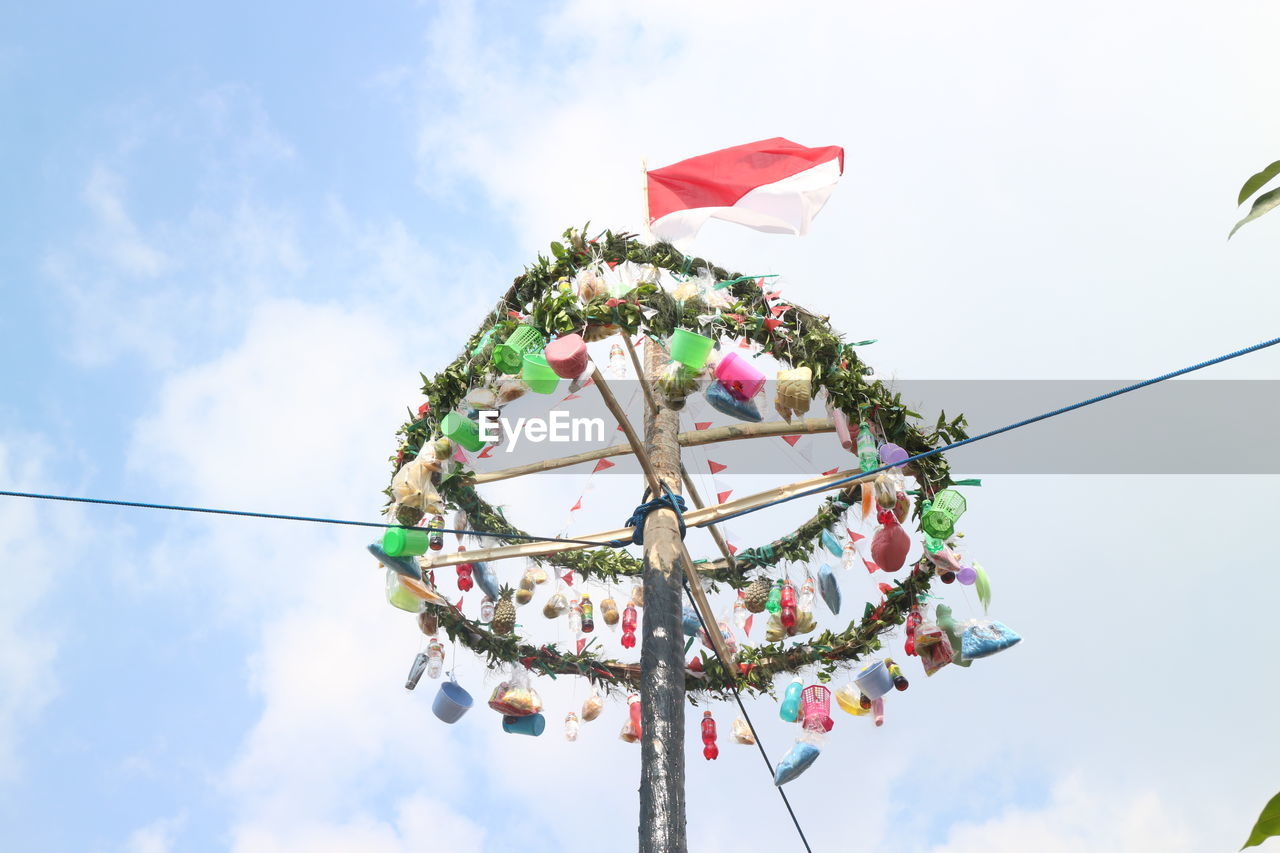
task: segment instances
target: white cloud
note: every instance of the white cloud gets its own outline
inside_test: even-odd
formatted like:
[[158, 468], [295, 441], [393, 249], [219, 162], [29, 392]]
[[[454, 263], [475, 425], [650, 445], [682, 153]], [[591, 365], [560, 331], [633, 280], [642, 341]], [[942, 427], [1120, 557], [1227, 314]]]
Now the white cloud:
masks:
[[135, 830], [126, 841], [125, 848], [126, 853], [169, 853], [174, 847], [175, 842], [186, 820], [185, 815], [180, 815], [175, 817], [159, 819]]

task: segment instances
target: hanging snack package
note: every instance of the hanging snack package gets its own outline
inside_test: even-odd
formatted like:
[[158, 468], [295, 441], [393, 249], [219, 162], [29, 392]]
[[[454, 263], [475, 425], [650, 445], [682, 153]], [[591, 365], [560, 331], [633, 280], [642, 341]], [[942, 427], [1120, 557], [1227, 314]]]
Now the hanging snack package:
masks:
[[603, 710], [604, 704], [603, 699], [597, 689], [593, 688], [591, 694], [584, 701], [581, 711], [581, 721], [588, 722], [595, 720]]
[[530, 602], [533, 595], [535, 584], [534, 574], [532, 569], [527, 569], [524, 573], [515, 596], [516, 603], [522, 605]]
[[612, 596], [608, 596], [600, 602], [601, 615], [605, 624], [612, 627], [618, 624], [620, 616], [616, 603]]
[[915, 632], [915, 652], [921, 659], [926, 676], [930, 676], [939, 669], [948, 664], [952, 663], [953, 649], [949, 638], [945, 632], [934, 623], [920, 625]]
[[822, 739], [822, 735], [810, 730], [806, 730], [776, 767], [774, 776], [775, 786], [784, 785], [798, 777], [814, 763], [820, 754]]
[[549, 619], [555, 619], [567, 612], [569, 608], [569, 604], [565, 595], [558, 591], [547, 600], [544, 606], [543, 615]]
[[642, 584], [637, 583], [632, 586], [630, 598], [630, 603], [637, 608], [642, 608], [644, 605], [644, 589]]
[[528, 674], [523, 669], [517, 668], [510, 679], [501, 683], [494, 689], [488, 704], [494, 710], [506, 716], [528, 716], [542, 711], [542, 702], [536, 691], [529, 684]]
[[630, 719], [628, 719], [623, 725], [619, 734], [619, 739], [629, 743], [635, 743], [638, 739], [633, 730]]
[[732, 735], [736, 743], [746, 745], [754, 745], [756, 741], [747, 722], [743, 717], [740, 716], [734, 720], [732, 727]]
[[687, 397], [697, 391], [699, 386], [697, 378], [698, 374], [676, 361], [671, 361], [659, 371], [654, 384], [657, 391], [672, 409], [679, 410], [683, 408]]
[[962, 656], [970, 660], [986, 657], [1008, 648], [1020, 642], [1021, 637], [1002, 623], [992, 620], [977, 620], [966, 623], [961, 638]]

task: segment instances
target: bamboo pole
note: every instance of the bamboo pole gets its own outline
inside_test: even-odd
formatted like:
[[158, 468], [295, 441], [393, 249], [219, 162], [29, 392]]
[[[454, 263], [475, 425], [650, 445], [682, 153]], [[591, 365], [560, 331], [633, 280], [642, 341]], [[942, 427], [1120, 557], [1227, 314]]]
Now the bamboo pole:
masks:
[[[834, 431], [833, 421], [825, 418], [811, 418], [788, 423], [784, 421], [752, 424], [736, 424], [700, 431], [688, 431], [677, 434], [677, 441], [682, 448], [731, 441], [787, 435], [828, 433]], [[553, 459], [534, 462], [495, 471], [477, 473], [472, 481], [476, 486], [529, 474], [545, 472], [600, 459], [632, 454], [630, 443], [618, 444]]]

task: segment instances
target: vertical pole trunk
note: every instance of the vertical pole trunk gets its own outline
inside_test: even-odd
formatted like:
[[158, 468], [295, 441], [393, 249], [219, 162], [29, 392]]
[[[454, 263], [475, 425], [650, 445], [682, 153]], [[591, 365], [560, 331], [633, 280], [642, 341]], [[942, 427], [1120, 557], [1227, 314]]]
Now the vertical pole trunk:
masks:
[[[643, 577], [645, 597], [641, 650], [642, 756], [640, 799], [639, 849], [643, 853], [686, 853], [686, 831], [684, 755], [685, 681], [682, 627], [680, 537], [676, 514], [666, 509], [650, 513], [645, 523]], [[658, 477], [677, 495], [681, 489], [678, 413], [659, 403], [656, 411], [645, 411], [645, 444]], [[652, 343], [645, 343], [645, 369], [652, 378], [663, 364], [663, 355]]]

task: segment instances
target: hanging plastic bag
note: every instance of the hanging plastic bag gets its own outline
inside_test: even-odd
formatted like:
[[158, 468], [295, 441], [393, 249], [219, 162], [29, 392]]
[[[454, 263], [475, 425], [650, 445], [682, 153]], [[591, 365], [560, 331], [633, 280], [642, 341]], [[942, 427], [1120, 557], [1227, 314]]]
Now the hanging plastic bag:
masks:
[[756, 741], [747, 722], [743, 717], [740, 716], [734, 720], [732, 727], [732, 735], [735, 742], [739, 744], [748, 745], [754, 745]]
[[516, 603], [521, 605], [529, 603], [532, 598], [535, 586], [534, 574], [532, 569], [525, 569], [515, 596]]
[[833, 615], [838, 615], [841, 607], [841, 592], [836, 578], [830, 565], [824, 564], [819, 571], [818, 585], [822, 599]]
[[600, 601], [601, 617], [605, 624], [612, 627], [618, 624], [620, 616], [616, 602], [611, 595]]
[[494, 689], [488, 704], [494, 710], [506, 716], [528, 716], [542, 711], [542, 702], [536, 691], [530, 686], [528, 673], [521, 668], [516, 668], [509, 679], [501, 683]]
[[797, 740], [791, 749], [776, 766], [774, 776], [775, 786], [784, 785], [797, 778], [814, 763], [820, 754], [823, 737], [817, 732], [806, 730], [804, 734]]
[[717, 411], [743, 421], [753, 423], [760, 422], [764, 419], [753, 399], [740, 400], [735, 397], [718, 381], [712, 381], [708, 386], [705, 392], [706, 401]]
[[992, 620], [977, 620], [966, 623], [961, 638], [962, 657], [971, 660], [986, 657], [1015, 645], [1021, 641], [1021, 637], [1002, 623]]
[[939, 669], [951, 663], [954, 652], [949, 637], [937, 624], [927, 623], [918, 627], [915, 632], [915, 652], [921, 659], [926, 676], [930, 676]]
[[872, 540], [871, 549], [872, 560], [878, 567], [887, 572], [893, 572], [901, 569], [905, 561], [911, 545], [910, 537], [898, 522], [893, 513], [883, 509], [878, 515], [881, 526], [876, 530]]
[[687, 397], [697, 391], [699, 386], [697, 374], [687, 368], [679, 362], [673, 360], [661, 369], [655, 379], [655, 387], [658, 392], [672, 409], [679, 410], [683, 408]]
[[544, 605], [543, 614], [547, 619], [555, 619], [567, 612], [569, 608], [569, 604], [565, 595], [558, 591], [547, 600]]
[[603, 699], [597, 689], [593, 687], [590, 695], [584, 701], [581, 711], [581, 721], [588, 722], [595, 720], [603, 710], [604, 704]]

